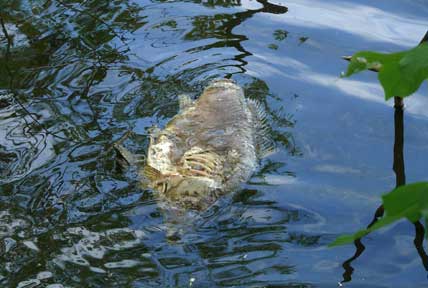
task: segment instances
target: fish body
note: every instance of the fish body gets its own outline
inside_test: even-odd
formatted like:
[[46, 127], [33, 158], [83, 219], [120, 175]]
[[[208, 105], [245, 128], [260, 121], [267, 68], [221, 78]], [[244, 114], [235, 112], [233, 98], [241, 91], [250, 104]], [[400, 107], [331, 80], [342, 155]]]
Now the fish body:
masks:
[[258, 159], [274, 150], [274, 145], [268, 134], [269, 129], [264, 112], [256, 102], [245, 98], [243, 89], [232, 81], [224, 78], [213, 82], [207, 86], [199, 98], [193, 102], [188, 98], [182, 98], [180, 102], [181, 112], [171, 119], [163, 130], [157, 130], [152, 133], [147, 155], [147, 162], [142, 172], [149, 181], [149, 186], [159, 192], [161, 198], [175, 206], [197, 210], [205, 210], [221, 196], [238, 188], [240, 184], [247, 181], [256, 170]]

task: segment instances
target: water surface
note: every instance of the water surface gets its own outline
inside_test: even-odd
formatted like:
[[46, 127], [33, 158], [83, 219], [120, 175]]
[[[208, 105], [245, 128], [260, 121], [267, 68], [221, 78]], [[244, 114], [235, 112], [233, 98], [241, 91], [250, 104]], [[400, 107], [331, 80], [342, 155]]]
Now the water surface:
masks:
[[[0, 284], [5, 287], [160, 287], [336, 287], [340, 281], [344, 287], [428, 287], [426, 257], [421, 245], [414, 245], [415, 227], [405, 221], [363, 239], [365, 250], [353, 257], [357, 250], [353, 245], [330, 249], [326, 246], [339, 235], [352, 232], [370, 223], [383, 193], [395, 187], [395, 175], [392, 169], [394, 136], [394, 103], [385, 102], [374, 73], [368, 72], [346, 80], [338, 77], [347, 66], [341, 56], [368, 49], [389, 52], [403, 50], [416, 45], [425, 33], [428, 26], [426, 1], [284, 1], [98, 1], [0, 1], [2, 26], [0, 38]], [[266, 107], [280, 151], [261, 162], [259, 172], [236, 193], [224, 199], [212, 210], [185, 223], [171, 220], [161, 210], [155, 193], [138, 187], [134, 171], [123, 171], [118, 166], [112, 144], [128, 131], [135, 132], [123, 145], [137, 154], [147, 150], [149, 129], [154, 125], [162, 126], [178, 111], [178, 94], [187, 93], [196, 98], [208, 81], [219, 77], [231, 78], [244, 87], [247, 97], [256, 99]], [[426, 179], [428, 131], [427, 100], [424, 87], [420, 93], [406, 100], [404, 153], [406, 178], [409, 183]], [[170, 238], [170, 230], [181, 231], [180, 237]]]

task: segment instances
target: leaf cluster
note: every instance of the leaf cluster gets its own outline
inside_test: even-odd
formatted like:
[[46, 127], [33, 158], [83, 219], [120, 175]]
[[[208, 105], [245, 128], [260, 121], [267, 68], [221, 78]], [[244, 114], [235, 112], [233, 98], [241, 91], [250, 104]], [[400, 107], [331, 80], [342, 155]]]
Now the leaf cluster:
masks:
[[[387, 54], [369, 51], [360, 51], [353, 55], [347, 70], [342, 77], [347, 77], [365, 70], [373, 70], [378, 72], [378, 78], [385, 92], [385, 100], [395, 97], [399, 97], [403, 98], [409, 96], [418, 90], [421, 84], [428, 79], [428, 43], [423, 43], [410, 50]], [[428, 224], [428, 182], [419, 182], [412, 184], [401, 186], [384, 195], [382, 199], [385, 215], [373, 225], [365, 229], [360, 230], [352, 235], [344, 235], [337, 238], [334, 242], [329, 245], [330, 247], [348, 244], [363, 237], [369, 233], [379, 229], [404, 218], [414, 223], [423, 217]]]

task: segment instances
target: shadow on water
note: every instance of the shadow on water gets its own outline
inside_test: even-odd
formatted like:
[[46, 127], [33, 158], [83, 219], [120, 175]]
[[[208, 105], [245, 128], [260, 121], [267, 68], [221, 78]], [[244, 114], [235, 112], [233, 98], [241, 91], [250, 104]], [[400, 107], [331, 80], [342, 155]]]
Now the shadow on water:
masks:
[[[249, 188], [237, 193], [228, 205], [218, 206], [211, 215], [202, 216], [185, 237], [173, 243], [167, 238], [165, 225], [154, 194], [137, 188], [135, 175], [118, 173], [112, 143], [130, 129], [137, 135], [124, 144], [134, 152], [143, 153], [148, 144], [147, 129], [155, 123], [164, 124], [178, 109], [177, 95], [186, 91], [198, 95], [206, 83], [215, 77], [232, 77], [244, 87], [247, 95], [265, 105], [274, 127], [274, 138], [292, 155], [300, 155], [289, 131], [295, 123], [283, 108], [271, 107], [267, 98], [274, 98], [264, 80], [245, 75], [246, 57], [253, 54], [242, 46], [247, 36], [233, 33], [233, 29], [258, 13], [282, 14], [288, 12], [286, 7], [259, 0], [261, 7], [253, 10], [242, 10], [240, 1], [197, 2], [182, 2], [203, 15], [176, 17], [176, 23], [158, 16], [177, 2], [153, 2], [146, 5], [125, 1], [13, 1], [1, 8], [0, 17], [2, 23], [0, 65], [0, 240], [0, 285], [23, 287], [59, 283], [68, 286], [104, 287], [108, 282], [119, 287], [131, 286], [140, 287], [216, 285], [220, 286], [292, 283], [287, 276], [296, 272], [295, 264], [285, 261], [284, 247], [318, 247], [321, 236], [309, 234], [298, 225], [315, 225], [320, 216], [303, 208], [263, 200], [263, 192]], [[285, 171], [285, 164], [270, 159], [263, 162], [257, 180], [274, 173], [294, 177], [293, 172]], [[169, 41], [174, 44], [165, 56], [154, 60], [140, 52], [161, 46], [170, 47]], [[205, 8], [223, 7], [221, 14], [204, 15]], [[310, 287], [304, 283], [297, 287]]]

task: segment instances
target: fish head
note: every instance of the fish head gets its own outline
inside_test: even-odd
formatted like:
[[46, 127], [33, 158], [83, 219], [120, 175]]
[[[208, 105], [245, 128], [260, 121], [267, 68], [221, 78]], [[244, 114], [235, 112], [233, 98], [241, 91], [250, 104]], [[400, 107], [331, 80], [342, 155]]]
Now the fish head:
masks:
[[[227, 116], [231, 117], [235, 116], [228, 112], [232, 110], [235, 106], [237, 110], [244, 105], [245, 99], [244, 93], [243, 89], [232, 80], [226, 79], [217, 79], [210, 82], [206, 87], [203, 92], [197, 100], [197, 105], [198, 110], [208, 114], [212, 111], [216, 111], [216, 113], [211, 113], [211, 118], [216, 116]], [[207, 123], [213, 122], [218, 122], [218, 119], [211, 119], [204, 117]]]
[[214, 88], [223, 88], [223, 89], [227, 88], [231, 88], [240, 89], [240, 88], [236, 83], [236, 82], [230, 79], [222, 78], [218, 79], [215, 79], [210, 82], [206, 88], [206, 90], [208, 90]]
[[147, 162], [152, 166], [161, 171], [169, 171], [173, 170], [173, 166], [171, 160], [174, 156], [174, 152], [177, 151], [176, 143], [174, 138], [168, 136], [160, 133], [161, 132], [157, 132], [150, 135], [150, 144], [148, 149], [147, 158]]

